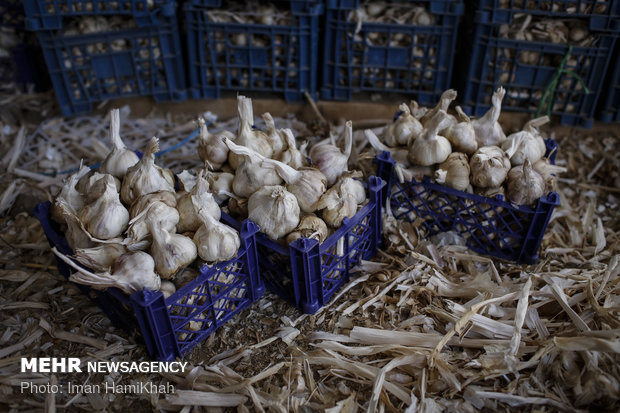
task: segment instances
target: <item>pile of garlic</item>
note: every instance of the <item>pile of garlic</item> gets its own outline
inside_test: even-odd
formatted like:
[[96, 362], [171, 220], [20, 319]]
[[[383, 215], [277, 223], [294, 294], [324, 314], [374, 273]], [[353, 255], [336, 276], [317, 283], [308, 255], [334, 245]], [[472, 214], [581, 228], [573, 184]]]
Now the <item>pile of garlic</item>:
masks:
[[77, 270], [70, 280], [97, 288], [117, 287], [128, 294], [142, 289], [161, 290], [166, 297], [189, 280], [176, 278], [180, 272], [199, 258], [208, 264], [229, 260], [235, 257], [240, 246], [240, 238], [236, 230], [220, 222], [221, 210], [211, 189], [210, 171], [202, 169], [193, 180], [182, 179], [180, 174], [181, 189], [176, 192], [174, 173], [155, 164], [155, 155], [159, 148], [158, 139], [154, 137], [149, 140], [141, 158], [125, 146], [119, 134], [120, 126], [119, 109], [110, 111], [110, 137], [112, 148], [97, 172], [85, 166], [67, 179], [52, 204], [51, 217], [60, 224], [76, 261], [93, 270], [89, 272], [55, 250], [57, 255]]
[[238, 96], [238, 109], [239, 127], [236, 133], [224, 131], [216, 135], [211, 135], [202, 121], [198, 153], [209, 170], [206, 175], [215, 198], [222, 206], [225, 211], [239, 220], [248, 218], [257, 224], [262, 232], [272, 239], [287, 245], [299, 237], [313, 238], [322, 242], [335, 230], [341, 226], [344, 218], [352, 218], [366, 201], [366, 193], [363, 184], [358, 179], [362, 173], [349, 171], [348, 164], [353, 142], [352, 122], [347, 122], [343, 132], [344, 148], [340, 148], [330, 139], [316, 143], [306, 154], [306, 147], [300, 148], [291, 129], [278, 129], [269, 113], [262, 114], [265, 125], [264, 131], [253, 127], [255, 121], [251, 99], [243, 96]]
[[364, 132], [372, 147], [378, 151], [389, 151], [395, 162], [395, 173], [401, 183], [415, 179], [419, 181], [425, 175], [431, 177], [435, 182], [457, 190], [489, 196], [502, 194], [512, 203], [519, 205], [531, 205], [555, 188], [555, 175], [565, 169], [552, 164], [545, 158], [546, 146], [543, 138], [537, 128], [550, 121], [547, 116], [530, 120], [521, 131], [506, 136], [498, 120], [505, 91], [501, 86], [492, 96], [493, 107], [483, 116], [472, 120], [457, 106], [457, 117], [446, 112], [456, 96], [455, 90], [447, 90], [442, 94], [440, 102], [432, 109], [420, 108], [414, 101], [410, 107], [405, 104], [400, 105], [401, 115], [383, 129], [382, 142], [370, 129]]

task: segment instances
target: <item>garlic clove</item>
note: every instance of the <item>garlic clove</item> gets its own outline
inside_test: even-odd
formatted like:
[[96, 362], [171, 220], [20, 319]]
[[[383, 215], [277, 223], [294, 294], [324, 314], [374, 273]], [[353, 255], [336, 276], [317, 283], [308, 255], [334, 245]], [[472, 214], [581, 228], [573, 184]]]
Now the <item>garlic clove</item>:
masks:
[[263, 187], [251, 195], [248, 200], [248, 218], [260, 226], [261, 231], [274, 240], [279, 239], [295, 229], [299, 222], [300, 218], [300, 208], [296, 197], [280, 185], [272, 185]]
[[139, 160], [139, 159], [135, 152], [127, 148], [120, 137], [120, 113], [119, 109], [112, 109], [110, 112], [110, 131], [109, 135], [113, 147], [111, 151], [102, 162], [99, 170], [103, 173], [108, 173], [119, 179], [122, 179], [126, 173], [128, 168], [136, 164]]
[[104, 189], [102, 195], [95, 201], [82, 207], [78, 212], [78, 218], [83, 222], [86, 229], [93, 237], [106, 240], [117, 237], [127, 228], [129, 217], [129, 213], [120, 201], [118, 193], [112, 175], [106, 174], [101, 180]]
[[106, 271], [110, 271], [114, 263], [119, 257], [127, 252], [127, 250], [123, 244], [103, 244], [95, 247], [87, 248], [77, 248], [74, 253], [74, 258], [79, 262], [88, 268], [101, 272]]

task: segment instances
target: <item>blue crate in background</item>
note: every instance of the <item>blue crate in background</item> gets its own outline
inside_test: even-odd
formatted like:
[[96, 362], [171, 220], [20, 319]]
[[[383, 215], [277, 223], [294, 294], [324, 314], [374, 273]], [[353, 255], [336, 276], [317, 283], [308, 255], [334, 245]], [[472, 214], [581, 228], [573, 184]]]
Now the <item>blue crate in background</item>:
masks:
[[[305, 13], [312, 13], [313, 8], [318, 4], [322, 2], [321, 0], [280, 0], [279, 3], [288, 3], [290, 10], [294, 12]], [[196, 7], [207, 8], [218, 8], [222, 7], [223, 1], [225, 5], [226, 0], [185, 0], [185, 4], [189, 4]]]
[[349, 280], [352, 270], [362, 259], [367, 260], [375, 255], [381, 243], [382, 231], [382, 214], [381, 199], [386, 183], [374, 176], [369, 178], [367, 189], [369, 200], [351, 219], [345, 219], [341, 227], [337, 230], [322, 243], [314, 239], [300, 238], [287, 246], [273, 240], [259, 232], [256, 237], [259, 257], [260, 274], [267, 288], [305, 313], [312, 314], [319, 310], [341, 286]]
[[[317, 65], [319, 26], [319, 17], [322, 12], [322, 4], [313, 2], [275, 2], [275, 4], [291, 7], [292, 21], [287, 25], [246, 24], [236, 23], [218, 23], [209, 20], [209, 13], [212, 9], [186, 4], [184, 8], [187, 46], [187, 68], [189, 75], [189, 89], [192, 98], [219, 98], [223, 91], [235, 91], [264, 92], [282, 94], [289, 101], [302, 100], [306, 91], [314, 96], [317, 85]], [[291, 4], [299, 4], [294, 9]]]
[[151, 96], [157, 101], [178, 101], [186, 99], [185, 78], [181, 46], [177, 22], [175, 18], [167, 18], [165, 23], [146, 27], [78, 35], [66, 35], [59, 31], [42, 31], [37, 33], [62, 114], [68, 116], [84, 112], [90, 112], [98, 102], [113, 98], [140, 96]]
[[170, 18], [176, 15], [176, 2], [172, 0], [43, 0], [24, 0], [23, 4], [27, 17], [25, 24], [27, 29], [32, 31], [49, 30], [57, 30], [63, 28], [63, 18], [86, 16], [127, 16], [132, 17], [138, 27], [142, 27], [168, 23]]
[[[475, 20], [475, 31], [469, 65], [463, 87], [462, 107], [470, 115], [481, 116], [490, 108], [493, 91], [500, 85], [506, 89], [506, 95], [502, 103], [502, 110], [536, 113], [545, 92], [557, 74], [564, 59], [569, 55], [563, 68], [581, 76], [590, 93], [587, 92], [576, 77], [568, 73], [561, 74], [549, 105], [551, 115], [559, 116], [561, 125], [591, 127], [598, 99], [605, 85], [604, 78], [617, 38], [616, 34], [596, 33], [597, 39], [595, 43], [588, 47], [573, 46], [571, 51], [569, 45], [501, 38], [499, 34], [500, 24], [484, 24], [488, 16], [483, 13], [477, 12]], [[546, 106], [541, 112], [546, 114]]]
[[350, 14], [361, 5], [359, 0], [327, 0], [326, 4], [321, 88], [321, 98], [328, 100], [351, 100], [354, 94], [361, 92], [397, 93], [412, 95], [423, 105], [435, 105], [443, 91], [450, 87], [453, 67], [453, 60], [460, 17], [465, 11], [461, 0], [428, 0], [416, 1], [415, 5], [424, 6], [434, 17], [434, 23], [428, 26], [408, 24], [364, 22], [356, 34], [356, 23], [349, 20]]
[[[502, 195], [491, 198], [456, 190], [433, 182], [426, 175], [421, 182], [414, 179], [409, 182], [400, 183], [394, 172], [394, 161], [387, 150], [376, 156], [377, 174], [388, 183], [384, 202], [389, 202], [389, 206], [395, 218], [412, 222], [420, 218], [429, 235], [450, 231], [454, 231], [464, 238], [468, 247], [475, 252], [521, 263], [532, 264], [538, 260], [538, 251], [548, 223], [554, 210], [561, 203], [558, 193], [552, 192], [538, 200], [535, 206], [517, 206], [505, 200]], [[557, 152], [557, 143], [550, 138], [546, 142], [548, 159], [553, 163]]]
[[616, 123], [620, 122], [620, 51], [617, 51], [612, 65], [611, 65], [606, 83], [607, 86], [604, 90], [603, 96], [601, 97], [600, 112], [597, 118], [606, 123]]
[[588, 20], [588, 25], [590, 31], [620, 31], [620, 2], [612, 0], [476, 0], [478, 10], [485, 13], [485, 23], [510, 23], [516, 15], [525, 13], [546, 18], [579, 19], [584, 18]]
[[25, 18], [23, 2], [22, 0], [3, 0], [0, 4], [0, 27], [5, 27], [23, 30], [24, 26], [24, 18]]
[[[198, 277], [184, 285], [166, 299], [160, 291], [142, 290], [129, 295], [115, 288], [97, 290], [81, 285], [76, 285], [97, 304], [116, 325], [142, 338], [151, 357], [161, 360], [171, 360], [186, 355], [193, 348], [203, 341], [218, 328], [261, 297], [264, 292], [264, 287], [258, 275], [258, 260], [255, 235], [259, 228], [250, 221], [244, 221], [241, 225], [223, 213], [222, 221], [240, 231], [241, 246], [236, 258], [210, 266], [202, 266]], [[51, 202], [43, 202], [35, 208], [34, 214], [39, 220], [50, 244], [63, 253], [71, 256], [72, 252], [66, 240], [50, 217], [49, 212]], [[57, 259], [59, 272], [67, 279], [74, 270], [61, 260]]]

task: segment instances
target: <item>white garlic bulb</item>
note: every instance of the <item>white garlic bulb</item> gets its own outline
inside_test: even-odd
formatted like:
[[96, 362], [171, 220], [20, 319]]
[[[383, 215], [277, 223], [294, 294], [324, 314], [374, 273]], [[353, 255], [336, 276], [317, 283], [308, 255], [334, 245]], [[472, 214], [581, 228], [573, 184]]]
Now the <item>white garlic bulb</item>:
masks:
[[285, 128], [287, 129], [281, 129], [280, 132], [285, 138], [286, 142], [286, 148], [279, 156], [278, 160], [296, 169], [307, 165], [307, 162], [305, 158], [297, 147], [295, 138], [291, 129]]
[[512, 166], [522, 165], [527, 158], [533, 165], [545, 155], [546, 147], [544, 140], [536, 128], [549, 122], [549, 116], [544, 116], [528, 121], [522, 131], [517, 132], [510, 135], [502, 142], [501, 147], [509, 156]]
[[363, 174], [359, 171], [354, 171], [352, 172], [347, 172], [340, 177], [338, 181], [334, 186], [339, 193], [341, 197], [351, 197], [357, 205], [364, 203], [366, 200], [366, 191], [362, 182], [354, 178], [361, 178]]
[[274, 169], [262, 166], [262, 161], [266, 158], [249, 148], [234, 144], [231, 140], [225, 139], [225, 142], [228, 146], [231, 153], [237, 154], [245, 159], [239, 166], [235, 172], [235, 176], [232, 183], [233, 192], [240, 197], [247, 198], [259, 189], [266, 185], [279, 185], [283, 181]]
[[[183, 170], [182, 172], [176, 175], [178, 182], [180, 191], [189, 192], [193, 188], [196, 183], [197, 178], [195, 174], [194, 174], [188, 170]], [[208, 169], [208, 164], [204, 166]]]
[[476, 134], [476, 139], [479, 147], [492, 145], [497, 146], [501, 144], [506, 138], [502, 128], [498, 121], [501, 111], [501, 103], [505, 95], [505, 89], [500, 86], [494, 93], [492, 97], [492, 106], [482, 117], [472, 120], [472, 124]]
[[422, 124], [411, 114], [408, 106], [404, 102], [399, 106], [399, 110], [402, 112], [400, 115], [394, 122], [387, 125], [384, 130], [383, 139], [387, 145], [394, 147], [401, 145], [406, 145], [413, 140], [422, 132], [423, 128]]
[[80, 209], [85, 204], [82, 195], [76, 190], [76, 185], [80, 179], [90, 171], [90, 168], [86, 166], [82, 166], [79, 171], [69, 176], [65, 181], [61, 189], [52, 203], [50, 210], [51, 218], [55, 221], [63, 224], [65, 220], [63, 216], [62, 210], [58, 205], [58, 199], [62, 198], [74, 213]]
[[[85, 203], [90, 203], [100, 197], [105, 190], [105, 185], [102, 179], [105, 176], [110, 174], [101, 173], [97, 171], [92, 171], [81, 178], [76, 186], [82, 195]], [[113, 177], [114, 182], [117, 192], [119, 192], [121, 187], [121, 183], [117, 177]]]
[[233, 191], [232, 183], [235, 175], [231, 173], [225, 172], [210, 172], [205, 176], [209, 184], [210, 190], [218, 204], [221, 204], [230, 198], [230, 196]]
[[478, 145], [474, 128], [469, 117], [465, 114], [460, 106], [456, 106], [459, 122], [450, 126], [443, 131], [444, 135], [450, 142], [453, 150], [470, 155], [476, 151]]
[[271, 157], [277, 159], [281, 154], [286, 146], [286, 138], [282, 136], [281, 131], [276, 128], [275, 123], [272, 116], [268, 111], [262, 115], [262, 117], [265, 123], [266, 127], [264, 131], [267, 137], [272, 149], [272, 153]]
[[545, 192], [547, 193], [555, 190], [557, 185], [557, 181], [556, 174], [567, 172], [567, 168], [560, 166], [551, 164], [548, 158], [542, 158], [533, 164], [533, 168], [542, 176], [545, 181]]
[[440, 184], [462, 191], [466, 191], [469, 186], [470, 167], [468, 158], [466, 154], [458, 152], [452, 152], [444, 162], [440, 164], [438, 168], [435, 172], [435, 181]]
[[153, 239], [151, 244], [150, 253], [155, 262], [155, 270], [163, 278], [170, 279], [181, 269], [192, 263], [197, 258], [197, 249], [192, 239], [165, 229], [158, 225], [154, 219], [148, 219], [149, 230]]
[[120, 201], [118, 192], [115, 185], [113, 176], [108, 174], [101, 179], [104, 185], [104, 191], [98, 199], [91, 203], [81, 208], [78, 212], [78, 218], [83, 222], [86, 229], [90, 234], [97, 238], [107, 240], [118, 236], [123, 233], [127, 227], [129, 219], [129, 213]]
[[148, 143], [143, 156], [138, 163], [128, 169], [121, 186], [121, 198], [126, 204], [130, 204], [139, 197], [146, 194], [162, 190], [174, 192], [174, 177], [171, 171], [167, 169], [163, 169], [155, 164], [155, 154], [159, 149], [158, 139], [154, 136]]
[[149, 221], [154, 221], [160, 227], [169, 232], [175, 232], [180, 219], [179, 213], [175, 207], [169, 205], [162, 201], [154, 200], [153, 202], [145, 206], [146, 207], [130, 221], [124, 242], [128, 249], [132, 251], [137, 250], [142, 250], [148, 248], [151, 242], [150, 237]]
[[178, 233], [189, 232], [194, 232], [201, 226], [202, 222], [197, 212], [196, 204], [210, 214], [219, 221], [221, 213], [220, 208], [210, 190], [209, 184], [205, 174], [207, 170], [202, 170], [197, 179], [197, 182], [192, 191], [185, 193], [178, 199], [176, 207], [179, 213], [180, 219], [177, 228]]
[[312, 238], [316, 239], [321, 243], [327, 239], [329, 232], [326, 223], [320, 218], [313, 214], [302, 214], [300, 221], [294, 231], [288, 234], [286, 238], [286, 243], [289, 244], [301, 237], [308, 238]]
[[228, 148], [223, 141], [223, 136], [233, 140], [236, 137], [230, 132], [224, 131], [217, 135], [209, 133], [206, 123], [203, 117], [199, 117], [198, 121], [200, 128], [198, 147], [198, 153], [200, 158], [210, 170], [219, 170], [228, 158]]
[[381, 142], [374, 132], [370, 129], [364, 130], [364, 135], [371, 146], [379, 153], [384, 151], [388, 151], [393, 159], [402, 167], [408, 167], [410, 164], [408, 158], [408, 149], [403, 147], [399, 148], [395, 148], [387, 146]]
[[452, 150], [450, 142], [444, 137], [437, 134], [447, 116], [446, 111], [440, 110], [427, 122], [426, 127], [422, 133], [412, 144], [409, 148], [409, 152], [408, 157], [410, 162], [415, 165], [428, 166], [445, 161]]
[[220, 222], [213, 217], [210, 212], [200, 206], [200, 202], [194, 195], [194, 205], [198, 212], [199, 217], [202, 223], [194, 235], [193, 240], [197, 247], [198, 256], [208, 263], [220, 262], [232, 259], [236, 255], [240, 245], [240, 240], [238, 232], [232, 228]]
[[446, 128], [452, 125], [458, 123], [455, 117], [447, 113], [450, 105], [457, 97], [457, 91], [453, 89], [448, 89], [441, 94], [440, 100], [435, 107], [425, 112], [423, 116], [420, 118], [420, 122], [424, 128], [428, 128], [428, 124], [431, 120], [440, 111], [446, 112], [445, 119], [442, 128]]
[[67, 226], [67, 228], [64, 235], [69, 245], [73, 251], [79, 248], [89, 248], [94, 246], [92, 241], [84, 226], [70, 206], [63, 198], [57, 198], [56, 202], [59, 212], [62, 217], [63, 221]]
[[272, 186], [266, 186], [253, 193], [248, 200], [248, 218], [260, 226], [261, 231], [274, 240], [279, 239], [295, 229], [299, 222], [300, 218], [300, 209], [296, 197], [280, 185], [274, 185]]
[[315, 210], [314, 205], [326, 190], [326, 177], [321, 171], [315, 168], [303, 167], [297, 170], [281, 162], [270, 159], [264, 159], [262, 165], [265, 167], [273, 167], [286, 184], [286, 189], [296, 197], [302, 211], [310, 213]]
[[172, 208], [176, 208], [177, 203], [175, 193], [168, 191], [158, 191], [152, 193], [146, 194], [141, 196], [134, 201], [130, 207], [130, 217], [133, 219], [139, 214], [146, 209], [152, 204], [156, 202], [162, 202]]
[[[251, 99], [244, 96], [238, 96], [238, 112], [240, 124], [238, 133], [235, 142], [240, 146], [244, 146], [266, 157], [271, 157], [273, 152], [268, 136], [263, 132], [252, 128], [254, 121], [252, 103]], [[244, 160], [244, 157], [233, 152], [229, 154], [229, 163], [233, 169], [237, 169]]]
[[500, 148], [496, 146], [484, 146], [479, 148], [470, 160], [471, 178], [472, 185], [482, 188], [490, 188], [499, 187], [505, 180], [510, 169], [510, 160], [504, 151]]
[[141, 251], [131, 252], [120, 256], [115, 262], [111, 273], [107, 272], [95, 273], [87, 270], [79, 266], [66, 256], [53, 247], [52, 250], [58, 257], [77, 271], [71, 274], [69, 280], [76, 283], [86, 285], [98, 289], [104, 289], [110, 287], [114, 287], [118, 288], [127, 294], [131, 294], [144, 289], [155, 291], [159, 290], [161, 285], [161, 280], [154, 270], [154, 259], [148, 254]]
[[351, 121], [347, 121], [344, 128], [345, 144], [345, 148], [343, 153], [337, 146], [330, 144], [322, 144], [313, 146], [310, 152], [310, 157], [312, 166], [318, 168], [325, 176], [327, 180], [327, 185], [330, 186], [334, 184], [343, 172], [348, 171], [348, 161], [351, 154], [353, 134]]
[[523, 164], [512, 168], [508, 174], [506, 193], [509, 200], [514, 203], [520, 205], [531, 205], [545, 194], [545, 182], [542, 176], [533, 169], [527, 157]]
[[79, 262], [88, 268], [98, 271], [109, 271], [115, 262], [119, 257], [128, 251], [122, 243], [107, 243], [89, 248], [77, 248], [74, 252], [74, 258]]
[[321, 215], [326, 224], [334, 228], [339, 228], [342, 224], [343, 218], [351, 218], [357, 213], [357, 203], [353, 196], [349, 194], [343, 196], [339, 193], [339, 189], [337, 186], [333, 186], [320, 199], [316, 206], [317, 210], [321, 210]]
[[120, 120], [119, 109], [112, 109], [110, 112], [110, 129], [109, 134], [112, 145], [112, 150], [103, 161], [99, 169], [103, 173], [108, 173], [122, 180], [128, 168], [136, 164], [139, 160], [139, 159], [135, 152], [127, 148], [120, 137]]
[[176, 286], [171, 281], [167, 280], [162, 280], [161, 283], [160, 289], [165, 299], [166, 299], [172, 295], [176, 292]]

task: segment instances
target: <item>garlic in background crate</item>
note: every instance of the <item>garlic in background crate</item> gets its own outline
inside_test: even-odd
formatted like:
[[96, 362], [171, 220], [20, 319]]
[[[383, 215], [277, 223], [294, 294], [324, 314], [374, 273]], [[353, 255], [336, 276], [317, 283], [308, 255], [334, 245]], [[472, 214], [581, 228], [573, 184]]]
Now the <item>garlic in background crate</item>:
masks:
[[471, 156], [476, 150], [478, 145], [474, 128], [469, 117], [465, 114], [460, 106], [457, 106], [456, 108], [459, 122], [450, 126], [443, 131], [444, 135], [450, 142], [454, 151], [461, 152]]
[[123, 244], [117, 243], [108, 243], [89, 248], [77, 248], [74, 253], [74, 258], [79, 262], [88, 268], [98, 271], [109, 271], [115, 262], [119, 257], [127, 252], [127, 250]]
[[108, 173], [119, 179], [123, 179], [129, 167], [135, 165], [139, 160], [139, 159], [135, 152], [127, 148], [120, 137], [120, 113], [119, 109], [112, 109], [110, 112], [110, 128], [109, 135], [113, 148], [103, 161], [99, 169], [103, 173]]
[[498, 121], [501, 111], [501, 104], [506, 92], [504, 88], [500, 86], [494, 93], [492, 97], [492, 106], [482, 117], [472, 120], [472, 124], [475, 130], [478, 147], [493, 145], [497, 146], [503, 142], [506, 138], [502, 128]]
[[314, 214], [310, 213], [311, 214], [302, 214], [300, 221], [296, 228], [286, 236], [286, 243], [289, 244], [301, 237], [317, 239], [321, 244], [326, 239], [329, 233], [326, 223]]
[[114, 176], [107, 174], [98, 182], [103, 182], [103, 191], [99, 198], [90, 204], [84, 206], [78, 212], [78, 217], [86, 229], [93, 237], [105, 240], [117, 237], [123, 233], [127, 227], [129, 219], [129, 213], [120, 201], [118, 192], [114, 183]]
[[248, 218], [259, 225], [261, 232], [267, 234], [271, 239], [276, 240], [293, 231], [300, 221], [300, 208], [296, 197], [280, 185], [272, 185], [270, 186], [265, 186], [251, 195], [248, 200]]
[[286, 144], [286, 139], [282, 136], [282, 132], [276, 128], [275, 123], [272, 116], [268, 111], [262, 115], [262, 117], [265, 123], [266, 127], [264, 131], [267, 137], [272, 149], [272, 153], [271, 157], [277, 159], [282, 153], [287, 145]]
[[437, 133], [442, 127], [443, 122], [447, 116], [446, 111], [440, 110], [427, 122], [426, 128], [412, 144], [409, 148], [409, 154], [408, 158], [411, 163], [415, 165], [428, 166], [445, 161], [451, 152], [451, 143], [444, 137]]
[[221, 213], [220, 208], [214, 198], [213, 194], [209, 192], [210, 188], [206, 176], [207, 170], [203, 169], [198, 176], [196, 184], [191, 191], [181, 195], [177, 202], [177, 208], [180, 218], [177, 228], [178, 233], [191, 232], [195, 231], [201, 226], [202, 221], [198, 215], [196, 205], [219, 221]]
[[76, 188], [76, 185], [81, 178], [90, 172], [90, 168], [86, 166], [82, 166], [79, 171], [69, 176], [65, 181], [61, 189], [52, 203], [50, 210], [51, 218], [55, 221], [61, 223], [65, 222], [63, 215], [62, 208], [58, 205], [59, 199], [63, 199], [68, 207], [74, 212], [78, 211], [84, 204], [83, 198]]
[[238, 232], [232, 228], [220, 222], [212, 216], [211, 212], [202, 207], [197, 196], [192, 196], [194, 207], [197, 211], [201, 224], [193, 237], [193, 241], [197, 247], [197, 252], [199, 257], [208, 263], [212, 263], [224, 261], [231, 259], [236, 255], [240, 245], [240, 240]]
[[326, 177], [328, 186], [333, 185], [343, 172], [348, 171], [348, 161], [351, 154], [353, 135], [351, 121], [347, 121], [344, 128], [345, 144], [345, 148], [343, 153], [337, 146], [328, 143], [313, 146], [310, 152], [310, 158], [313, 166], [319, 169]]
[[429, 110], [420, 118], [420, 122], [424, 128], [428, 128], [428, 125], [432, 118], [440, 111], [446, 112], [445, 119], [441, 129], [446, 128], [452, 125], [458, 123], [455, 117], [447, 113], [450, 105], [457, 97], [457, 92], [452, 89], [448, 89], [441, 94], [440, 100], [435, 107]]
[[508, 200], [519, 205], [531, 205], [537, 200], [545, 194], [545, 182], [542, 176], [533, 169], [527, 157], [524, 163], [511, 169], [508, 174], [506, 191]]
[[239, 165], [235, 172], [235, 176], [232, 183], [233, 192], [240, 197], [247, 198], [259, 189], [267, 185], [278, 185], [282, 183], [282, 178], [271, 168], [263, 167], [262, 162], [265, 157], [247, 147], [234, 144], [231, 140], [226, 139], [224, 140], [231, 152], [243, 157], [244, 161]]
[[546, 147], [544, 140], [536, 128], [549, 122], [549, 116], [543, 116], [527, 122], [522, 131], [517, 132], [510, 135], [502, 142], [501, 147], [509, 156], [512, 166], [522, 165], [527, 158], [533, 165], [545, 155]]
[[278, 175], [283, 179], [286, 184], [286, 189], [296, 197], [302, 211], [307, 213], [314, 212], [315, 208], [315, 204], [321, 196], [326, 190], [326, 177], [321, 171], [315, 168], [303, 167], [297, 170], [283, 163], [270, 159], [264, 159], [262, 165], [266, 167], [274, 168]]
[[383, 139], [386, 144], [392, 147], [406, 145], [413, 140], [422, 132], [423, 128], [422, 124], [412, 115], [408, 106], [404, 102], [399, 106], [399, 110], [402, 112], [398, 118], [392, 123], [388, 124], [385, 128], [383, 135]]
[[484, 146], [479, 148], [470, 160], [471, 180], [472, 184], [481, 188], [495, 188], [501, 186], [505, 180], [510, 169], [510, 161], [507, 155], [500, 147], [494, 146]]
[[278, 160], [296, 169], [307, 165], [307, 162], [297, 146], [295, 138], [291, 129], [286, 128], [280, 130], [281, 134], [285, 137], [286, 143], [286, 148], [280, 155]]
[[198, 120], [200, 131], [198, 145], [198, 154], [200, 158], [210, 170], [219, 170], [228, 158], [228, 148], [224, 143], [222, 138], [225, 137], [232, 139], [236, 138], [231, 132], [225, 131], [222, 132], [217, 135], [209, 133], [205, 119], [201, 117]]
[[[238, 133], [235, 141], [237, 145], [246, 147], [266, 157], [271, 157], [273, 152], [268, 136], [263, 132], [252, 128], [254, 121], [252, 103], [251, 99], [243, 96], [238, 96], [238, 112], [240, 124]], [[233, 152], [229, 154], [228, 160], [233, 169], [237, 169], [244, 160], [244, 157]]]
[[121, 186], [121, 198], [126, 204], [130, 204], [139, 197], [146, 194], [162, 190], [174, 192], [174, 178], [171, 171], [155, 165], [155, 154], [159, 149], [158, 139], [154, 136], [148, 143], [143, 156], [138, 163], [128, 169]]
[[458, 152], [452, 152], [443, 163], [441, 163], [436, 171], [434, 176], [437, 183], [462, 191], [466, 191], [469, 186], [470, 167], [468, 158], [466, 154]]
[[151, 244], [150, 253], [155, 262], [155, 271], [163, 278], [170, 279], [181, 269], [192, 263], [197, 258], [197, 249], [192, 239], [180, 234], [177, 234], [162, 227], [156, 218], [149, 217], [147, 224], [153, 239]]
[[113, 265], [112, 272], [107, 272], [95, 273], [87, 270], [79, 266], [66, 256], [53, 247], [52, 250], [59, 258], [77, 271], [70, 275], [69, 280], [76, 283], [90, 286], [96, 289], [104, 289], [110, 287], [114, 287], [118, 288], [127, 294], [131, 294], [144, 289], [155, 291], [159, 290], [161, 285], [161, 280], [154, 270], [154, 259], [148, 254], [141, 251], [131, 252], [120, 256]]

